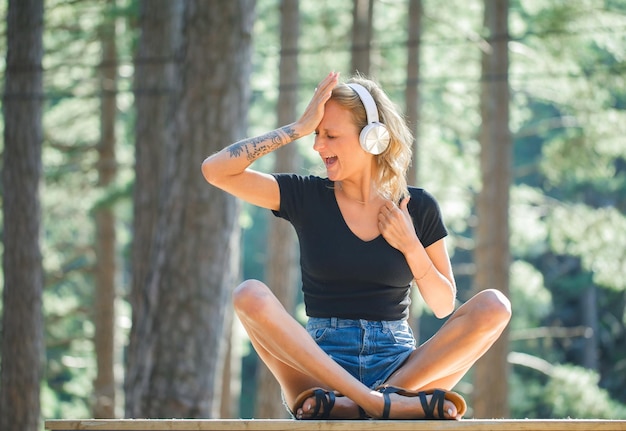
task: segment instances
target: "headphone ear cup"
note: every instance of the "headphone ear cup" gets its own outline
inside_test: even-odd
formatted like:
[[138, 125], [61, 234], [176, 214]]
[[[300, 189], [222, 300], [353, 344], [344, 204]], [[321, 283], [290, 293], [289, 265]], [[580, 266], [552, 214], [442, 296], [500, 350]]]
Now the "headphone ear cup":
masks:
[[359, 139], [361, 147], [367, 152], [376, 155], [381, 154], [388, 146], [390, 142], [390, 135], [384, 124], [380, 123], [371, 123], [363, 128], [360, 133]]

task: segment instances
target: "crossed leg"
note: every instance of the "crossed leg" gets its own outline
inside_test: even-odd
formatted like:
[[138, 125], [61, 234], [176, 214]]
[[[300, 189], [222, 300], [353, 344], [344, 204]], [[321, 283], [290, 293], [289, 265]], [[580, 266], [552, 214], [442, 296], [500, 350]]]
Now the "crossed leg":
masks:
[[[339, 391], [346, 396], [338, 398], [331, 418], [358, 418], [358, 405], [371, 417], [380, 417], [384, 403], [382, 394], [365, 386], [346, 371], [321, 350], [303, 327], [286, 311], [267, 286], [257, 280], [248, 280], [236, 288], [233, 294], [234, 307], [257, 352], [281, 385], [287, 404], [292, 406], [297, 396], [303, 391], [316, 386]], [[411, 389], [424, 389], [435, 387], [450, 389], [482, 354], [493, 344], [508, 322], [510, 311], [506, 298], [494, 291], [487, 291], [478, 295], [458, 309], [435, 336], [418, 348], [399, 370], [391, 376], [387, 383]], [[390, 419], [418, 418], [424, 414], [418, 398], [412, 398], [391, 394]], [[302, 418], [306, 418], [316, 400], [308, 399], [296, 414]], [[456, 409], [453, 403], [445, 401], [444, 409], [452, 418], [456, 416]], [[474, 330], [468, 331], [468, 324]], [[483, 314], [491, 316], [488, 320]]]
[[469, 370], [474, 363], [487, 352], [503, 332], [511, 317], [511, 306], [507, 298], [499, 290], [489, 289], [480, 292], [457, 309], [435, 335], [416, 349], [405, 363], [387, 380], [387, 384], [403, 387], [414, 390], [423, 390], [435, 388], [452, 389]]

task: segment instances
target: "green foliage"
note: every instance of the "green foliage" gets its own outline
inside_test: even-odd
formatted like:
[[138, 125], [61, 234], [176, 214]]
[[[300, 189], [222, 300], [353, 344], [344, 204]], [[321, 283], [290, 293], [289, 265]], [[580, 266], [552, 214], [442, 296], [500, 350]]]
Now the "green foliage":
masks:
[[583, 268], [593, 274], [593, 280], [596, 284], [620, 290], [626, 289], [626, 276], [624, 269], [626, 262], [626, 217], [615, 208], [591, 208], [584, 205], [572, 205], [555, 207], [547, 220], [550, 231], [550, 242], [553, 249], [557, 253], [577, 256], [581, 258]]
[[542, 401], [550, 408], [552, 418], [587, 418], [620, 419], [626, 418], [626, 406], [615, 401], [607, 391], [598, 388], [599, 376], [594, 372], [580, 367], [569, 365], [555, 366], [542, 396]]
[[521, 260], [518, 260], [512, 263], [511, 272], [511, 301], [513, 305], [513, 316], [510, 326], [512, 330], [523, 328], [533, 328], [541, 325], [544, 320], [552, 311], [552, 297], [551, 293], [545, 286], [542, 274], [532, 265]]
[[618, 402], [605, 390], [598, 387], [599, 377], [596, 372], [576, 366], [563, 364], [551, 367], [549, 374], [532, 377], [532, 373], [521, 372], [512, 376], [510, 396], [512, 409], [515, 417], [522, 418], [541, 418], [562, 419], [566, 418], [581, 419], [626, 419], [626, 406]]
[[[132, 116], [128, 114], [132, 102], [124, 76], [128, 73], [128, 61], [134, 32], [120, 32], [117, 43], [120, 56], [120, 93], [118, 99], [119, 112], [117, 156], [119, 164], [118, 182], [105, 191], [97, 187], [97, 147], [100, 137], [98, 68], [100, 61], [99, 28], [103, 20], [123, 17], [131, 1], [119, 0], [117, 10], [107, 10], [104, 2], [54, 0], [46, 3], [44, 44], [46, 49], [44, 60], [44, 86], [46, 95], [44, 116], [43, 175], [44, 180], [41, 196], [43, 230], [42, 249], [45, 277], [44, 302], [46, 354], [45, 381], [42, 388], [42, 415], [47, 418], [90, 417], [92, 385], [96, 370], [93, 342], [92, 312], [94, 283], [92, 273], [95, 262], [92, 210], [97, 207], [117, 205], [119, 247], [121, 259], [129, 259], [123, 252], [129, 242], [128, 228], [130, 212], [128, 208], [131, 194], [133, 145], [131, 140]], [[120, 338], [125, 329], [120, 317]], [[128, 30], [126, 23], [120, 23], [119, 28]]]

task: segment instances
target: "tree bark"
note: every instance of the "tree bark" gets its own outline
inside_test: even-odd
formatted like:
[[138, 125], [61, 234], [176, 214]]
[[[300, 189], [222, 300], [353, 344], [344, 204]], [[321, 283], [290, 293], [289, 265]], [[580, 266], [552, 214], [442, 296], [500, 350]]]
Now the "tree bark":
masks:
[[[208, 2], [203, 0], [190, 0], [184, 3], [179, 81], [182, 85], [179, 98], [175, 103], [175, 117], [172, 123], [172, 139], [166, 143], [164, 181], [159, 191], [158, 210], [147, 277], [142, 291], [131, 342], [136, 342], [134, 359], [142, 362], [132, 364], [133, 372], [126, 384], [127, 391], [133, 391], [126, 413], [133, 416], [171, 418], [203, 418], [219, 416], [219, 393], [225, 357], [225, 309], [229, 291], [238, 275], [239, 253], [238, 205], [235, 199], [206, 184], [198, 168], [204, 157], [245, 136], [247, 122], [252, 27], [255, 5], [253, 1]], [[145, 7], [154, 7], [152, 2], [147, 2]]]
[[1, 347], [2, 367], [0, 374], [0, 429], [34, 431], [40, 428], [40, 390], [43, 360], [43, 323], [42, 306], [43, 272], [39, 238], [41, 226], [41, 211], [39, 197], [39, 186], [41, 179], [42, 115], [43, 85], [42, 81], [43, 33], [43, 0], [9, 0], [7, 16], [7, 46], [4, 95], [3, 100], [4, 124], [4, 165], [2, 169], [3, 253], [3, 276], [4, 280]]
[[[115, 349], [115, 282], [116, 266], [115, 262], [116, 250], [115, 216], [113, 209], [108, 204], [95, 209], [96, 239], [95, 299], [94, 306], [94, 323], [95, 329], [94, 342], [96, 355], [97, 373], [94, 383], [94, 403], [92, 408], [93, 418], [115, 418], [115, 375], [114, 371]], [[102, 49], [102, 60], [100, 68], [101, 108], [100, 116], [101, 138], [98, 148], [99, 158], [97, 167], [99, 176], [98, 186], [104, 190], [114, 182], [117, 169], [115, 150], [116, 138], [115, 134], [117, 75], [116, 18], [106, 18], [100, 29], [100, 37]], [[107, 7], [112, 10], [116, 5], [116, 0], [108, 0]]]
[[599, 331], [598, 307], [597, 294], [598, 289], [596, 285], [590, 284], [581, 296], [580, 301], [582, 325], [590, 330], [589, 335], [584, 338], [584, 347], [582, 361], [583, 366], [589, 369], [599, 372], [599, 339], [598, 335]]
[[[510, 249], [509, 244], [509, 192], [511, 180], [512, 142], [509, 126], [508, 42], [508, 0], [484, 0], [484, 24], [487, 32], [490, 50], [482, 55], [481, 113], [482, 123], [480, 134], [481, 149], [480, 160], [482, 188], [477, 197], [477, 210], [478, 220], [475, 233], [476, 243], [475, 255], [476, 271], [474, 288], [476, 292], [489, 288], [498, 288], [508, 297], [509, 287]], [[473, 402], [475, 417], [509, 417], [508, 394], [508, 329], [475, 366]]]
[[[269, 222], [266, 282], [287, 310], [293, 314], [298, 266], [296, 240], [292, 226], [284, 221], [271, 217]], [[279, 68], [279, 93], [277, 111], [278, 127], [288, 124], [296, 120], [298, 77], [298, 57], [299, 13], [298, 0], [281, 0], [281, 54]], [[287, 412], [282, 403], [280, 385], [265, 365], [260, 362], [257, 375], [256, 418], [288, 418]], [[296, 172], [299, 164], [298, 160], [297, 147], [293, 144], [282, 147], [276, 151], [275, 172]]]
[[183, 3], [166, 0], [145, 0], [139, 3], [139, 29], [140, 35], [134, 61], [135, 65], [134, 93], [137, 116], [135, 127], [135, 181], [133, 203], [132, 281], [129, 301], [132, 308], [132, 324], [127, 354], [125, 385], [125, 416], [130, 417], [142, 416], [142, 394], [149, 382], [150, 375], [145, 364], [148, 339], [142, 339], [141, 327], [149, 327], [150, 311], [153, 306], [155, 293], [148, 290], [147, 281], [150, 273], [157, 219], [159, 212], [159, 192], [164, 181], [166, 143], [172, 141], [171, 133], [176, 100], [178, 96], [178, 70], [176, 62], [176, 54], [180, 49]]
[[[414, 135], [412, 162], [407, 173], [407, 181], [409, 185], [414, 185], [419, 184], [418, 175], [419, 153], [419, 135], [418, 131], [420, 106], [419, 91], [421, 27], [423, 8], [421, 0], [411, 0], [409, 4], [407, 24], [408, 32], [407, 59], [407, 82], [405, 90], [406, 120]], [[414, 287], [411, 292], [413, 308], [412, 306], [409, 322], [418, 343], [419, 342], [420, 310], [414, 305], [417, 304], [419, 292]]]
[[411, 185], [419, 184], [418, 178], [419, 158], [419, 136], [418, 129], [420, 113], [419, 81], [420, 75], [420, 59], [422, 20], [423, 11], [422, 0], [411, 0], [409, 4], [408, 19], [407, 23], [408, 33], [407, 56], [407, 84], [405, 89], [406, 121], [414, 135], [413, 157], [411, 165], [408, 172], [408, 184]]
[[371, 63], [370, 60], [371, 44], [373, 25], [373, 18], [374, 0], [354, 0], [353, 7], [353, 20], [352, 43], [352, 73], [358, 72], [364, 75], [369, 75]]

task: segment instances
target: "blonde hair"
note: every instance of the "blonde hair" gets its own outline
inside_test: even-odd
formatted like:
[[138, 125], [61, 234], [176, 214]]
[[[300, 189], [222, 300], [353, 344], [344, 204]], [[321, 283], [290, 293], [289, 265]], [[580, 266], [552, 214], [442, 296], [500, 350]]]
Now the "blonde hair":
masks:
[[[376, 82], [358, 75], [349, 79], [347, 83], [358, 83], [369, 91], [377, 105], [380, 122], [386, 126], [390, 135], [390, 144], [381, 154], [375, 155], [377, 170], [375, 177], [376, 184], [381, 195], [397, 203], [402, 198], [408, 195], [408, 190], [406, 174], [411, 162], [413, 136], [398, 108]], [[367, 118], [365, 108], [357, 93], [342, 82], [333, 89], [331, 99], [352, 112], [354, 122], [360, 130], [367, 125]]]

